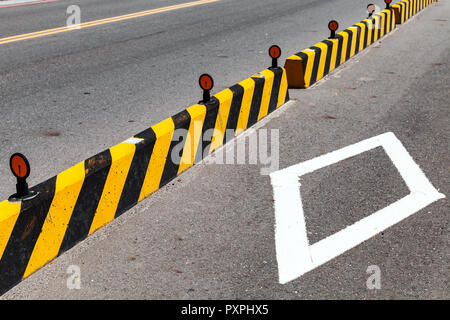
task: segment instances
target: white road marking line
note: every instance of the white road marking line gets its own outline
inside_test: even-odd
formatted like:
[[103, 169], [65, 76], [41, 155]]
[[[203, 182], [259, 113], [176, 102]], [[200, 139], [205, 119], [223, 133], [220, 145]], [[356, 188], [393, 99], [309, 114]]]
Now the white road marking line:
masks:
[[[283, 284], [295, 279], [338, 256], [436, 201], [446, 197], [435, 189], [398, 139], [392, 132], [388, 132], [290, 167], [271, 173], [271, 181], [273, 188], [275, 204], [275, 232], [276, 250], [279, 272], [279, 282]], [[403, 198], [344, 229], [312, 245], [309, 245], [300, 191], [299, 177], [351, 157], [373, 149], [382, 146], [404, 180], [410, 190], [410, 194]]]
[[133, 137], [128, 139], [124, 141], [123, 142], [123, 143], [134, 144], [136, 145], [137, 144], [143, 141], [145, 139], [139, 138], [135, 138]]

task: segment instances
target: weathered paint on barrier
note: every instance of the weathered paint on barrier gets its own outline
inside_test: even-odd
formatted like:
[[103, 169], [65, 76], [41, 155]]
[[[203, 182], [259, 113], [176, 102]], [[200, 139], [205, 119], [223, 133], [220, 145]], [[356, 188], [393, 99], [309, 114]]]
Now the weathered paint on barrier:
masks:
[[[153, 126], [129, 139], [78, 164], [50, 179], [30, 189], [39, 193], [34, 199], [17, 203], [5, 201], [0, 203], [0, 295], [37, 270], [125, 212], [241, 132], [248, 128], [289, 100], [286, 72], [283, 68], [272, 68], [263, 71], [213, 96], [211, 100], [205, 104], [197, 104]], [[180, 161], [173, 161], [172, 151], [181, 156]], [[184, 136], [174, 136], [174, 132], [185, 132]], [[205, 140], [209, 129], [210, 137]], [[174, 131], [181, 128], [186, 130]]]

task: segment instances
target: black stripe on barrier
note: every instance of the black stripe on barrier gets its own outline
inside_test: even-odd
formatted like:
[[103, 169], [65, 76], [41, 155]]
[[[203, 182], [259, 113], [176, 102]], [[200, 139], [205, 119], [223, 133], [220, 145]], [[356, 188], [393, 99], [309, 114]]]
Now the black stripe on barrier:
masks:
[[376, 19], [373, 17], [371, 17], [372, 25], [372, 31], [371, 44], [375, 42], [377, 37], [377, 30]]
[[269, 104], [268, 113], [270, 113], [274, 111], [277, 107], [280, 87], [283, 73], [283, 69], [281, 68], [273, 68], [275, 69], [270, 69], [274, 74], [273, 87], [272, 85], [271, 91], [271, 95]]
[[347, 45], [347, 49], [345, 55], [345, 61], [349, 60], [351, 56], [351, 51], [352, 43], [353, 33], [349, 30], [344, 30], [343, 32], [347, 33], [348, 37]]
[[255, 86], [254, 93], [252, 99], [251, 105], [247, 127], [250, 127], [255, 124], [258, 120], [258, 116], [259, 114], [262, 101], [263, 90], [264, 90], [265, 79], [263, 78], [252, 77], [251, 79], [255, 82]]
[[408, 19], [407, 12], [407, 5], [406, 1], [403, 1], [400, 3], [402, 6], [403, 19], [402, 23], [406, 21]]
[[150, 128], [136, 135], [135, 138], [145, 139], [136, 145], [136, 149], [127, 177], [118, 205], [115, 216], [116, 218], [138, 203], [139, 198], [145, 178], [147, 170], [156, 140], [156, 135], [152, 128]]
[[338, 40], [338, 44], [336, 60], [335, 68], [337, 68], [340, 64], [342, 52], [343, 42], [343, 36], [338, 34], [336, 37]]
[[324, 69], [324, 76], [328, 74], [330, 70], [331, 59], [333, 46], [333, 42], [328, 40], [324, 40], [323, 43], [327, 45], [327, 52]]
[[405, 6], [405, 20], [409, 19], [409, 5], [407, 1], [404, 2]]
[[315, 51], [315, 56], [312, 71], [310, 83], [310, 85], [314, 84], [317, 80], [317, 75], [319, 67], [319, 65], [321, 57], [321, 49], [317, 47], [313, 46], [309, 48], [314, 51]]
[[209, 154], [210, 146], [216, 121], [218, 114], [220, 102], [216, 97], [212, 97], [210, 101], [205, 104], [206, 108], [206, 113], [204, 123], [203, 123], [201, 139], [199, 145], [195, 159], [195, 163], [200, 162], [205, 156]]
[[388, 13], [386, 12], [381, 12], [381, 14], [383, 14], [384, 21], [383, 36], [387, 34], [389, 32], [388, 27]]
[[229, 88], [233, 92], [233, 96], [231, 104], [230, 111], [226, 127], [224, 143], [229, 141], [234, 138], [237, 125], [239, 118], [240, 111], [242, 106], [242, 102], [244, 93], [244, 89], [241, 85], [237, 84]]
[[88, 234], [106, 182], [112, 161], [110, 151], [109, 149], [86, 160], [85, 163], [86, 176], [69, 222], [62, 242], [59, 251], [58, 255], [73, 247], [76, 243], [86, 238]]
[[[371, 18], [366, 19], [371, 21], [370, 22], [369, 24], [369, 21], [366, 21], [367, 25], [367, 31], [366, 29], [367, 39], [367, 47], [369, 47], [373, 42], [373, 29], [374, 27], [373, 22]], [[370, 27], [369, 25], [370, 23]], [[369, 36], [370, 33], [370, 37]], [[370, 38], [370, 40], [368, 39]]]
[[363, 43], [363, 49], [367, 48], [368, 44], [367, 45], [368, 36], [369, 30], [370, 32], [369, 26], [367, 21], [363, 21], [360, 23], [364, 24], [365, 28]]
[[37, 197], [22, 203], [22, 207], [10, 237], [0, 261], [0, 295], [1, 295], [22, 280], [24, 274], [35, 245], [40, 233], [53, 199], [56, 186], [56, 176], [37, 186], [32, 190], [39, 192]]
[[361, 27], [356, 25], [352, 26], [357, 29], [356, 34], [356, 42], [354, 55], [355, 54], [359, 53], [360, 42], [361, 32]]
[[[171, 117], [174, 124], [174, 132], [176, 132], [177, 136], [173, 136], [168, 152], [159, 187], [161, 187], [165, 185], [175, 177], [177, 176], [178, 171], [184, 147], [180, 149], [178, 156], [171, 153], [178, 144], [184, 146], [187, 136], [191, 120], [190, 114], [185, 110]], [[177, 130], [182, 129], [184, 130]]]
[[302, 60], [302, 66], [304, 71], [305, 71], [307, 67], [308, 57], [309, 59], [308, 55], [302, 52], [301, 52], [297, 54]]

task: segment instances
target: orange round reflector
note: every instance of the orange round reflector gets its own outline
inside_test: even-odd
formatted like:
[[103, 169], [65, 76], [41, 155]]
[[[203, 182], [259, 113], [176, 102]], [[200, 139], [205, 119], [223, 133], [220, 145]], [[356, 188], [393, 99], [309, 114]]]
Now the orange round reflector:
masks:
[[369, 4], [367, 7], [367, 9], [369, 13], [373, 13], [375, 10], [375, 5], [373, 4]]
[[384, 2], [387, 4], [389, 4], [393, 1], [391, 0], [384, 0]]
[[276, 59], [280, 57], [281, 55], [281, 50], [279, 46], [275, 45], [274, 45], [269, 48], [269, 53], [270, 57]]
[[328, 26], [329, 30], [334, 31], [336, 31], [338, 29], [339, 25], [337, 21], [333, 20], [331, 20], [328, 24]]
[[17, 178], [26, 178], [28, 177], [30, 172], [30, 168], [28, 160], [21, 154], [15, 154], [11, 157], [10, 162], [10, 166], [13, 173]]
[[214, 84], [213, 78], [209, 75], [208, 74], [204, 74], [200, 76], [199, 81], [200, 87], [204, 90], [210, 90], [213, 88]]

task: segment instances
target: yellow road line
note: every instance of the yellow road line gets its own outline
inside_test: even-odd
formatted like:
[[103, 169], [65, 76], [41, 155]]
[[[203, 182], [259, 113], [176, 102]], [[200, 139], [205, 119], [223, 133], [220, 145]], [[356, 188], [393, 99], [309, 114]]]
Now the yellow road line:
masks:
[[215, 2], [221, 1], [219, 0], [201, 0], [191, 2], [154, 9], [113, 17], [82, 23], [78, 25], [72, 26], [67, 26], [44, 30], [20, 35], [12, 36], [4, 38], [0, 38], [0, 44], [4, 44], [29, 39], [45, 36], [53, 34], [81, 29], [100, 25], [115, 22], [141, 17], [149, 15], [171, 11]]

